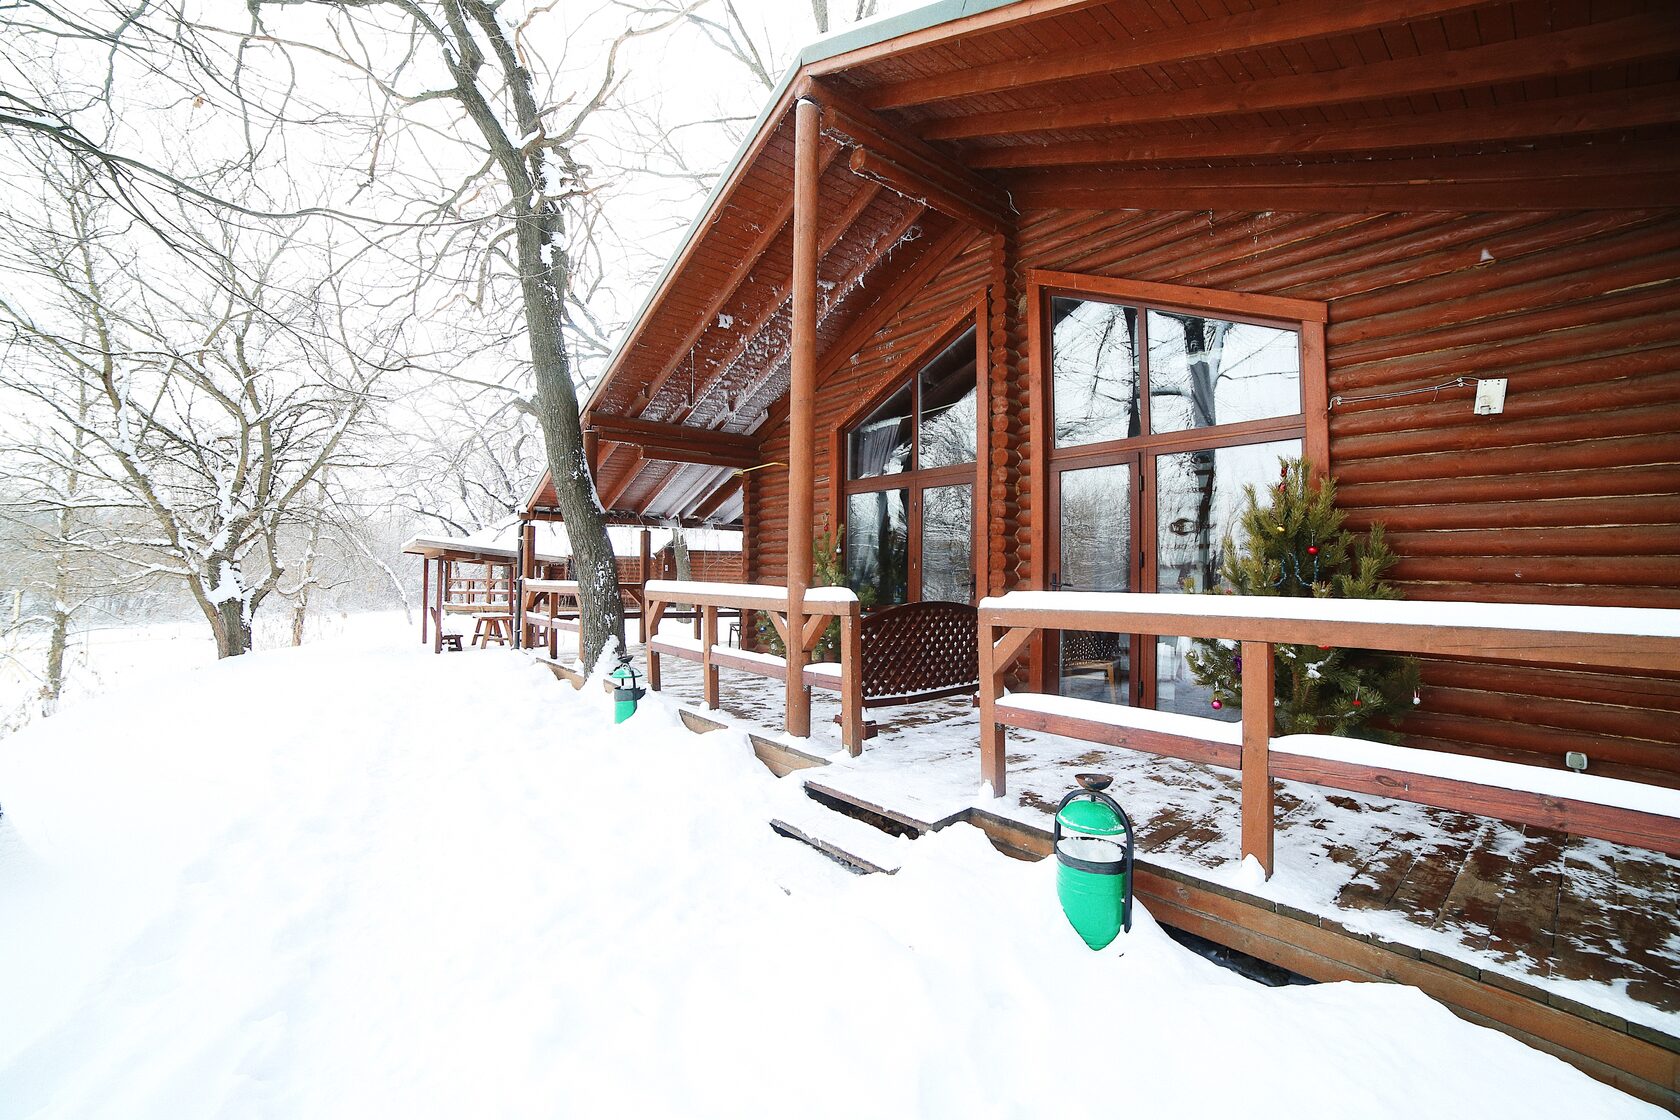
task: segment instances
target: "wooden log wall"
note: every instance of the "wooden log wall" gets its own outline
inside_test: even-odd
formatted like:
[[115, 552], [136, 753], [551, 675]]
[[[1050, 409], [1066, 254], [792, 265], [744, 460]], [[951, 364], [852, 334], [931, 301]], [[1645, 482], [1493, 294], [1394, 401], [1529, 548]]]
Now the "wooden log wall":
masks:
[[[993, 384], [988, 588], [1026, 586], [1043, 529], [1025, 486], [1030, 437], [1023, 271], [1042, 268], [1326, 301], [1328, 374], [1330, 463], [1351, 528], [1384, 522], [1401, 561], [1393, 575], [1409, 598], [1680, 607], [1680, 215], [1672, 211], [1345, 214], [1049, 210], [1028, 212], [1013, 235], [978, 242], [818, 388], [818, 449], [826, 457], [829, 430], [898, 372], [895, 359], [983, 285], [995, 318], [988, 344]], [[1422, 703], [1406, 729], [1414, 745], [1559, 765], [1567, 749], [1587, 752], [1592, 772], [1680, 785], [1680, 674], [1563, 673], [1494, 662], [1426, 662]], [[773, 561], [785, 478], [766, 470], [753, 486], [755, 554]], [[1382, 396], [1460, 378], [1508, 378], [1505, 412], [1494, 417], [1473, 414], [1474, 386], [1403, 396]], [[786, 455], [785, 426], [769, 443], [766, 459]], [[749, 578], [777, 579], [770, 563], [752, 568]], [[830, 465], [819, 461], [819, 486], [828, 487]]]

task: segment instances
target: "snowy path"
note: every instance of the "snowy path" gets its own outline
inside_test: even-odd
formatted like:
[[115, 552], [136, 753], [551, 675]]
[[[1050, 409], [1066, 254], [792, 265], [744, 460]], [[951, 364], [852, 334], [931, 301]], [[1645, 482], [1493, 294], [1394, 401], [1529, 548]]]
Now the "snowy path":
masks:
[[1004, 860], [966, 825], [907, 845], [899, 875], [853, 878], [765, 825], [798, 787], [769, 777], [736, 732], [691, 736], [658, 701], [616, 730], [604, 694], [571, 691], [513, 652], [438, 658], [421, 652], [402, 630], [385, 645], [328, 643], [216, 665], [65, 713], [0, 744], [0, 1117], [647, 1116], [1045, 1116], [1067, 1095], [1104, 1094], [1103, 1111], [1148, 1116], [1631, 1116], [1657, 1113], [1502, 1035], [1462, 1023], [1414, 990], [1388, 985], [1255, 986], [1176, 947], [1143, 915], [1133, 935], [1100, 956], [1086, 951], [1055, 908], [1052, 866]]

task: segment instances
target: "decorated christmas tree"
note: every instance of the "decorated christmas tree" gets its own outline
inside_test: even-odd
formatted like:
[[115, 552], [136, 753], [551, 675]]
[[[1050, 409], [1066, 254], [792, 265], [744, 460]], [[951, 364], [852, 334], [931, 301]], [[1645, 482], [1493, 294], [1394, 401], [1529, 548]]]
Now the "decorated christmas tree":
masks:
[[[1309, 467], [1302, 459], [1284, 462], [1281, 481], [1263, 497], [1253, 486], [1246, 487], [1240, 549], [1226, 539], [1221, 594], [1356, 599], [1395, 599], [1400, 593], [1382, 577], [1396, 562], [1378, 523], [1363, 540], [1343, 527], [1344, 514], [1335, 507], [1335, 488], [1329, 480], [1311, 481]], [[1391, 726], [1418, 701], [1418, 668], [1414, 659], [1386, 653], [1321, 646], [1274, 646], [1278, 734], [1319, 733], [1392, 740]], [[1197, 682], [1212, 689], [1214, 708], [1242, 707], [1240, 645], [1220, 640], [1197, 640], [1187, 659]]]

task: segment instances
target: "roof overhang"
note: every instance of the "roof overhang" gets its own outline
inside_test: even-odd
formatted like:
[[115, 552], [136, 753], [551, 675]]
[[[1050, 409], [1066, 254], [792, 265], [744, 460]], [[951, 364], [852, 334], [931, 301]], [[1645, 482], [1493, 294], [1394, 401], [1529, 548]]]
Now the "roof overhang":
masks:
[[[583, 409], [601, 447], [595, 475], [603, 505], [614, 513], [663, 518], [739, 517], [739, 480], [764, 462], [756, 447], [786, 400], [791, 227], [791, 106], [803, 96], [823, 105], [819, 282], [826, 295], [818, 325], [819, 378], [869, 333], [869, 309], [919, 266], [993, 233], [1021, 212], [1052, 209], [1347, 213], [1672, 207], [1680, 204], [1680, 9], [1624, 14], [1526, 3], [1536, 18], [1512, 21], [1509, 0], [1290, 0], [1229, 14], [1181, 13], [1144, 0], [950, 0], [850, 28], [801, 50], [642, 302]], [[527, 508], [544, 504], [542, 483]]]

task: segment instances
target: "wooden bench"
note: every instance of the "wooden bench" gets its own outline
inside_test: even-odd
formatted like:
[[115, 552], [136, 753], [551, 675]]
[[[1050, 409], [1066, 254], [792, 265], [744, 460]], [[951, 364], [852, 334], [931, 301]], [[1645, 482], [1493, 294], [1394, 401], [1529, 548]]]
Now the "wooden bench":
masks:
[[[917, 602], [880, 609], [863, 615], [860, 625], [862, 705], [867, 708], [902, 705], [962, 694], [974, 694], [978, 687], [978, 613], [972, 605], [947, 602]], [[814, 664], [806, 668], [807, 684], [834, 690], [842, 687], [838, 664]], [[864, 738], [876, 735], [875, 721], [865, 722]]]

